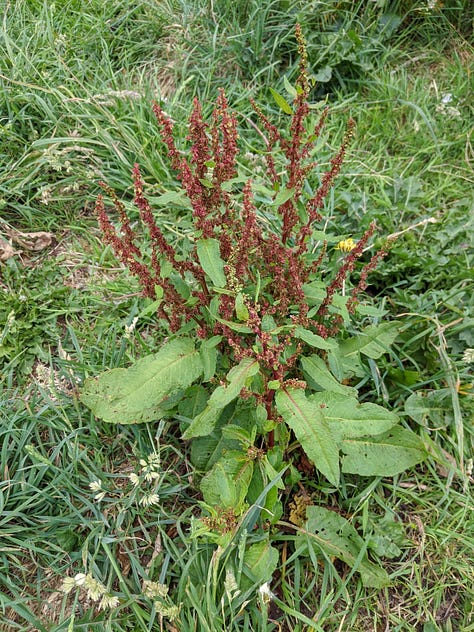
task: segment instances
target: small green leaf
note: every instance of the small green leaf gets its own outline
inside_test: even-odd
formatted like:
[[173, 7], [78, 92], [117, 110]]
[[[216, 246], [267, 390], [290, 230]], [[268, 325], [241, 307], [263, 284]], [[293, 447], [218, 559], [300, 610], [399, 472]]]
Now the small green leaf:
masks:
[[238, 458], [226, 455], [219, 460], [203, 478], [200, 484], [200, 488], [206, 503], [212, 506], [231, 507], [235, 509], [237, 514], [242, 511], [244, 501], [252, 478], [254, 463], [244, 457]]
[[353, 396], [357, 395], [356, 389], [339, 383], [333, 376], [328, 369], [323, 359], [315, 354], [310, 356], [301, 358], [301, 363], [302, 369], [307, 379], [312, 382], [313, 386], [321, 390], [329, 391], [346, 395]]
[[398, 323], [389, 322], [378, 325], [371, 325], [367, 327], [360, 333], [356, 337], [343, 341], [339, 346], [341, 354], [345, 356], [351, 356], [359, 352], [373, 359], [377, 359], [389, 351], [389, 348], [398, 335], [399, 326]]
[[285, 189], [280, 190], [273, 201], [271, 205], [279, 207], [280, 206], [286, 202], [294, 196], [294, 189], [289, 189], [285, 188]]
[[220, 256], [220, 245], [218, 240], [213, 238], [199, 239], [196, 245], [197, 253], [200, 263], [204, 271], [211, 280], [214, 285], [221, 288], [225, 287], [226, 283], [226, 278], [224, 270], [224, 263]]
[[201, 345], [199, 352], [203, 368], [203, 381], [206, 382], [208, 381], [215, 375], [217, 359], [217, 352], [216, 345], [212, 343], [212, 339], [210, 340], [204, 340]]
[[240, 363], [229, 371], [227, 378], [228, 384], [225, 386], [220, 386], [215, 389], [209, 399], [207, 407], [201, 414], [197, 416], [183, 434], [184, 439], [200, 436], [204, 436], [212, 432], [223, 408], [239, 395], [249, 379], [259, 371], [259, 364], [255, 359], [246, 357], [242, 359]]
[[284, 87], [287, 92], [291, 97], [296, 98], [297, 96], [297, 91], [294, 86], [292, 86], [285, 74], [283, 78]]
[[200, 178], [199, 181], [201, 184], [207, 188], [211, 189], [214, 188], [214, 185], [212, 181], [206, 178]]
[[244, 560], [243, 571], [249, 578], [253, 584], [261, 585], [270, 580], [278, 565], [279, 555], [278, 550], [270, 545], [269, 542], [264, 540], [250, 546], [244, 553]]
[[311, 307], [319, 308], [322, 303], [326, 297], [327, 292], [325, 287], [320, 281], [315, 282], [303, 284], [302, 288], [304, 293], [307, 304]]
[[317, 506], [309, 506], [306, 511], [307, 519], [303, 527], [304, 535], [298, 535], [297, 542], [300, 546], [308, 539], [330, 557], [335, 557], [346, 563], [350, 568], [354, 568], [361, 576], [362, 582], [366, 587], [382, 588], [390, 583], [388, 575], [384, 569], [370, 562], [365, 553], [360, 556], [364, 546], [364, 542], [350, 522], [336, 512]]
[[291, 107], [285, 99], [276, 91], [272, 88], [270, 86], [270, 91], [276, 103], [285, 114], [292, 115], [293, 111]]
[[163, 416], [161, 407], [170, 396], [179, 389], [188, 387], [202, 374], [203, 368], [192, 339], [180, 338], [164, 344], [158, 353], [143, 357], [130, 367], [113, 369], [105, 372], [94, 378], [86, 380], [79, 399], [91, 409], [94, 415], [110, 423], [132, 424], [153, 421]]
[[327, 350], [337, 348], [337, 344], [334, 340], [330, 339], [326, 339], [302, 327], [297, 327], [294, 332], [296, 337], [302, 340], [312, 347], [320, 349]]
[[427, 452], [422, 442], [417, 435], [413, 432], [397, 426], [386, 433], [372, 437], [362, 437], [344, 440], [340, 446], [345, 455], [342, 462], [342, 472], [358, 474], [364, 476], [394, 476], [423, 461], [427, 458]]
[[239, 291], [236, 296], [235, 303], [235, 309], [237, 318], [241, 321], [247, 322], [249, 318], [249, 312], [244, 300], [244, 295]]
[[314, 77], [316, 81], [320, 82], [325, 83], [331, 80], [332, 76], [332, 69], [330, 66], [326, 65], [317, 72]]
[[276, 406], [279, 413], [287, 424], [293, 431], [308, 457], [312, 460], [316, 467], [333, 485], [338, 486], [339, 482], [339, 449], [332, 436], [331, 430], [325, 420], [318, 405], [311, 403], [306, 397], [303, 389], [278, 390], [275, 397]]

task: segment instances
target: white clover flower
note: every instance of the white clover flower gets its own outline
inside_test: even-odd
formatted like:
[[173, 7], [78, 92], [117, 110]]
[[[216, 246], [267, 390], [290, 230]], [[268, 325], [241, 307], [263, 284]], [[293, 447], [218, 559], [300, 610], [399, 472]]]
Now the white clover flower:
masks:
[[171, 621], [175, 620], [179, 614], [179, 607], [175, 605], [165, 605], [158, 602], [154, 603], [156, 611], [164, 617], [169, 619]]
[[107, 591], [105, 586], [99, 581], [94, 578], [91, 574], [87, 574], [84, 581], [84, 586], [87, 590], [87, 596], [94, 601], [96, 601], [105, 595]]
[[69, 594], [76, 586], [77, 585], [74, 577], [66, 577], [63, 581], [62, 585], [61, 586], [61, 591], [65, 593], [65, 594]]
[[473, 363], [474, 361], [474, 349], [472, 348], [466, 348], [464, 351], [463, 356], [462, 358], [465, 363]]
[[102, 598], [99, 604], [99, 609], [102, 610], [115, 608], [119, 605], [119, 601], [118, 597], [107, 594], [102, 597]]
[[158, 494], [154, 493], [149, 493], [151, 494], [147, 494], [143, 495], [139, 502], [142, 506], [146, 507], [159, 504], [160, 499]]
[[139, 476], [135, 473], [130, 473], [129, 475], [129, 479], [134, 486], [138, 486], [140, 482], [140, 480]]
[[143, 584], [143, 588], [145, 596], [149, 598], [155, 598], [159, 597], [163, 598], [167, 596], [170, 588], [166, 585], [159, 582], [149, 581], [151, 580], [145, 580]]
[[83, 586], [86, 580], [86, 574], [82, 573], [79, 573], [74, 576], [75, 585], [78, 586]]

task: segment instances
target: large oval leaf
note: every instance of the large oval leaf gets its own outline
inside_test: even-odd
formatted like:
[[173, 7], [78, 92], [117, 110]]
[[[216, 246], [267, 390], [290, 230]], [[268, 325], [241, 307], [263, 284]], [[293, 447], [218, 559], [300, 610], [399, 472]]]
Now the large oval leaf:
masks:
[[318, 405], [334, 436], [340, 440], [370, 435], [379, 435], [387, 431], [399, 422], [399, 417], [394, 413], [378, 405], [371, 403], [360, 404], [356, 398], [348, 397], [338, 393], [322, 392], [310, 395], [309, 400]]
[[146, 356], [139, 360], [129, 368], [118, 368], [107, 371], [95, 378], [87, 379], [79, 399], [98, 417], [107, 422], [126, 424], [154, 421], [162, 415], [160, 407], [171, 394], [179, 389], [189, 387], [202, 373], [202, 363], [191, 339], [181, 338], [165, 344], [158, 353]]
[[342, 472], [351, 473], [367, 476], [393, 476], [427, 459], [427, 453], [422, 442], [415, 433], [400, 427], [396, 427], [385, 434], [374, 437], [363, 437], [345, 440], [341, 443], [341, 448], [345, 455], [342, 461]]
[[302, 358], [301, 363], [302, 369], [305, 376], [313, 387], [327, 391], [339, 393], [349, 396], [357, 395], [356, 389], [342, 384], [336, 380], [327, 367], [323, 359], [317, 355], [310, 355], [312, 356]]
[[293, 431], [308, 457], [312, 460], [316, 467], [333, 485], [338, 486], [339, 482], [339, 449], [332, 436], [331, 430], [324, 418], [318, 405], [313, 403], [307, 399], [302, 388], [277, 391], [275, 398], [277, 410], [287, 424]]

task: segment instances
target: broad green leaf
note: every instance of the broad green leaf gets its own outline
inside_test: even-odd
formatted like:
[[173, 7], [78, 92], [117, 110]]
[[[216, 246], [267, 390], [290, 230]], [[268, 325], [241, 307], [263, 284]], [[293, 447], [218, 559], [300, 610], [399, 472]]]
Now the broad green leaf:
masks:
[[339, 449], [332, 436], [331, 431], [322, 414], [319, 406], [314, 404], [307, 399], [303, 389], [279, 390], [275, 396], [277, 410], [287, 424], [292, 430], [308, 457], [312, 460], [316, 467], [333, 485], [338, 486], [339, 482]]
[[286, 202], [294, 196], [294, 189], [288, 189], [286, 188], [279, 191], [272, 203], [272, 206], [280, 206]]
[[276, 103], [285, 114], [292, 115], [293, 111], [291, 107], [285, 99], [276, 91], [272, 88], [270, 86], [270, 91]]
[[240, 292], [238, 292], [235, 299], [235, 309], [238, 320], [245, 322], [247, 322], [249, 318], [249, 312], [244, 300], [244, 295]]
[[154, 421], [162, 415], [160, 407], [168, 397], [179, 389], [188, 387], [202, 374], [203, 366], [191, 339], [181, 338], [167, 343], [155, 354], [145, 356], [129, 368], [118, 368], [107, 371], [95, 378], [87, 379], [79, 399], [98, 417], [107, 422], [126, 424]]
[[350, 568], [354, 568], [361, 575], [362, 583], [367, 587], [382, 588], [390, 583], [388, 575], [384, 569], [370, 562], [365, 553], [361, 554], [364, 546], [364, 542], [350, 522], [336, 512], [317, 506], [309, 506], [306, 511], [307, 519], [302, 529], [306, 536], [298, 535], [297, 541], [300, 546], [308, 538], [322, 550], [328, 557], [335, 557], [346, 563]]
[[425, 460], [427, 456], [427, 452], [420, 438], [414, 433], [401, 427], [396, 426], [386, 433], [371, 438], [363, 437], [344, 440], [340, 446], [345, 455], [342, 461], [342, 471], [346, 473], [352, 473], [364, 476], [393, 476]]
[[297, 327], [294, 333], [296, 337], [302, 340], [312, 347], [320, 349], [327, 350], [337, 348], [337, 344], [334, 340], [330, 339], [326, 339], [302, 327]]
[[262, 541], [250, 546], [244, 553], [244, 560], [243, 571], [253, 584], [261, 585], [270, 580], [277, 567], [279, 558], [278, 550], [270, 545], [269, 541]]
[[304, 375], [315, 387], [324, 390], [344, 394], [350, 396], [358, 395], [356, 389], [339, 383], [330, 372], [322, 358], [316, 355], [311, 355], [311, 356], [301, 358], [301, 364]]
[[243, 358], [239, 364], [231, 369], [226, 377], [229, 383], [225, 386], [219, 386], [214, 390], [204, 411], [194, 419], [183, 435], [184, 439], [210, 434], [213, 430], [220, 414], [223, 408], [239, 395], [249, 379], [259, 371], [259, 366], [257, 361], [252, 358]]
[[224, 270], [224, 263], [220, 256], [220, 245], [218, 240], [213, 238], [207, 238], [198, 240], [196, 246], [198, 258], [201, 265], [206, 274], [208, 275], [214, 285], [221, 288], [225, 287], [226, 283], [226, 278]]
[[184, 202], [187, 207], [189, 203], [185, 197], [184, 191], [179, 190], [177, 191], [170, 191], [163, 194], [157, 197], [151, 197], [150, 200], [154, 204], [162, 206], [167, 205], [171, 203], [181, 203], [181, 206]]
[[200, 487], [204, 499], [206, 503], [212, 506], [227, 507], [233, 507], [238, 514], [242, 511], [243, 505], [253, 473], [254, 462], [241, 455], [239, 459], [234, 452], [221, 458], [201, 480]]
[[398, 323], [389, 322], [378, 325], [370, 325], [355, 337], [340, 343], [340, 351], [342, 355], [349, 356], [356, 354], [359, 352], [373, 359], [378, 359], [389, 350], [390, 346], [397, 337], [399, 327]]
[[308, 399], [319, 407], [333, 434], [339, 440], [370, 435], [379, 435], [387, 431], [398, 423], [399, 419], [397, 415], [378, 405], [371, 403], [360, 404], [356, 398], [332, 392], [322, 392], [311, 395]]
[[311, 307], [318, 308], [320, 307], [326, 297], [326, 291], [325, 286], [319, 282], [315, 282], [303, 284], [302, 288], [304, 293], [307, 304]]

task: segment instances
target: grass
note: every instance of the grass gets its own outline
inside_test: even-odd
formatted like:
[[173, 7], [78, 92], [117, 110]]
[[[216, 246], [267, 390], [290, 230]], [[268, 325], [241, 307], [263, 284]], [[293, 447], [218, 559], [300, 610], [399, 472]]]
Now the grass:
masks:
[[[473, 631], [474, 520], [470, 481], [473, 453], [472, 410], [472, 370], [462, 354], [474, 345], [472, 334], [472, 167], [470, 81], [472, 70], [472, 8], [460, 1], [445, 2], [445, 10], [422, 10], [421, 3], [389, 3], [400, 24], [363, 3], [319, 3], [319, 14], [300, 2], [207, 2], [109, 2], [68, 0], [52, 3], [25, 0], [6, 4], [0, 35], [4, 54], [0, 62], [0, 236], [11, 240], [12, 231], [50, 231], [54, 241], [40, 252], [11, 241], [19, 254], [0, 262], [0, 569], [0, 630], [210, 630], [351, 630]], [[403, 326], [393, 355], [373, 369], [373, 382], [366, 387], [365, 400], [390, 402], [423, 437], [433, 455], [428, 464], [390, 480], [346, 478], [337, 494], [315, 481], [304, 481], [314, 503], [338, 509], [357, 526], [373, 556], [391, 575], [392, 585], [381, 591], [364, 588], [356, 574], [334, 559], [325, 559], [284, 517], [272, 536], [281, 560], [270, 585], [270, 602], [251, 579], [244, 549], [257, 541], [250, 511], [223, 552], [190, 535], [198, 499], [187, 454], [170, 421], [151, 426], [107, 426], [96, 421], [76, 399], [81, 380], [108, 367], [121, 366], [159, 347], [162, 334], [145, 314], [130, 328], [145, 304], [136, 285], [103, 246], [91, 209], [101, 178], [130, 198], [130, 168], [139, 161], [156, 197], [175, 189], [174, 178], [162, 156], [149, 104], [159, 98], [182, 130], [195, 94], [208, 104], [223, 85], [251, 152], [258, 152], [259, 142], [249, 123], [249, 93], [278, 114], [267, 87], [284, 94], [283, 74], [291, 81], [296, 56], [290, 25], [299, 18], [308, 37], [311, 66], [319, 77], [313, 96], [319, 107], [329, 101], [331, 113], [321, 151], [322, 167], [341, 137], [348, 115], [357, 119], [356, 138], [327, 209], [331, 229], [342, 238], [358, 234], [375, 218], [382, 234], [401, 233], [389, 256], [374, 275], [369, 290]], [[90, 571], [121, 604], [112, 610], [99, 610], [83, 588], [66, 595], [59, 589], [65, 577]], [[166, 204], [157, 207], [164, 229], [177, 240], [188, 229], [186, 209], [177, 204], [172, 213]], [[145, 481], [142, 460], [155, 453], [160, 455], [159, 478]], [[143, 588], [148, 578], [169, 586], [169, 596], [154, 598]], [[181, 608], [174, 624], [167, 615], [174, 604]], [[159, 505], [146, 503], [151, 493], [160, 495]], [[418, 396], [426, 405], [422, 412], [413, 409]]]

